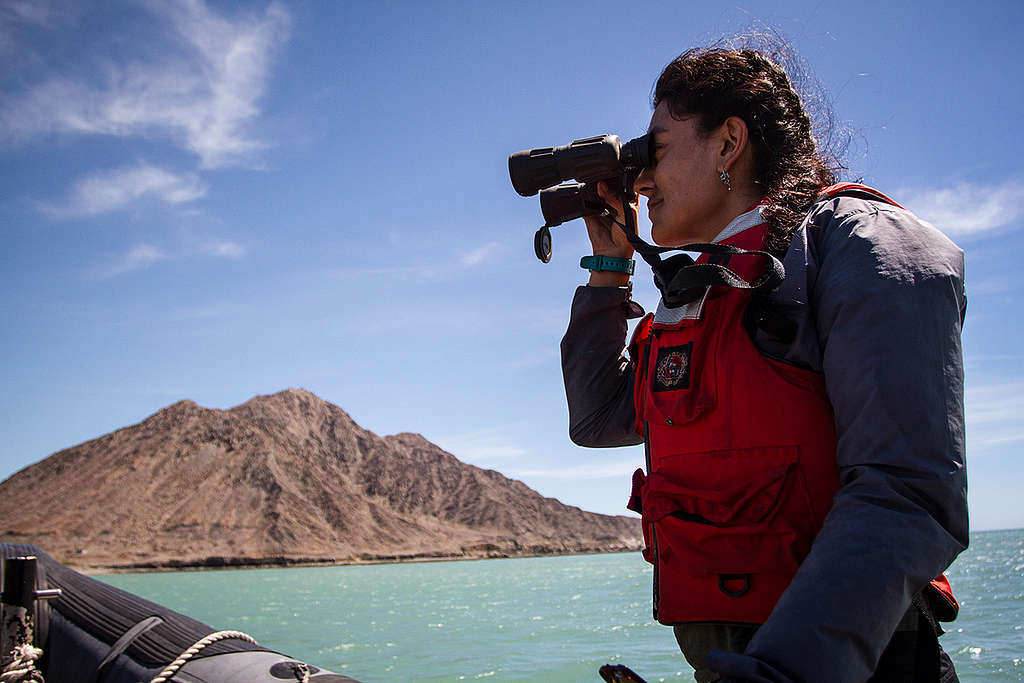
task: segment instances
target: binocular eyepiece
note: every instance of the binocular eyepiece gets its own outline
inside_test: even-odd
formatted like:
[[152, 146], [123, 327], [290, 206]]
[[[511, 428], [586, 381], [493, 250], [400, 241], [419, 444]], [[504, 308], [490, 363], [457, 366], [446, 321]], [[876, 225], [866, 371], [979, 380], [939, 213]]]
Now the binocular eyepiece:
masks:
[[[551, 259], [551, 241], [548, 229], [572, 219], [604, 213], [608, 208], [597, 192], [596, 182], [607, 181], [627, 194], [632, 194], [632, 184], [643, 168], [653, 165], [652, 137], [648, 134], [623, 143], [617, 135], [603, 135], [574, 141], [565, 146], [540, 148], [518, 152], [509, 157], [509, 174], [514, 188], [521, 196], [528, 197], [540, 193], [540, 202], [545, 224], [535, 235], [535, 250], [539, 259], [546, 263]], [[563, 185], [559, 183], [573, 180], [578, 182]]]

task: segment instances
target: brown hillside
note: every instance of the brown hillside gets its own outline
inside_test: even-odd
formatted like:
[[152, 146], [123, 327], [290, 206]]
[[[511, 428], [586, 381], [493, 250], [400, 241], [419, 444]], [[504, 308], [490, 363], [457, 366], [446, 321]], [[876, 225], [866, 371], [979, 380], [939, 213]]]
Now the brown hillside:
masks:
[[639, 520], [588, 513], [542, 496], [523, 484], [495, 472], [467, 465], [415, 433], [381, 437], [359, 427], [343, 410], [304, 390], [291, 389], [223, 411], [207, 409], [187, 400], [175, 403], [140, 423], [57, 453], [0, 482], [0, 540], [35, 543], [63, 562], [83, 566], [156, 566], [348, 561], [426, 557], [462, 557], [633, 549], [640, 545]]

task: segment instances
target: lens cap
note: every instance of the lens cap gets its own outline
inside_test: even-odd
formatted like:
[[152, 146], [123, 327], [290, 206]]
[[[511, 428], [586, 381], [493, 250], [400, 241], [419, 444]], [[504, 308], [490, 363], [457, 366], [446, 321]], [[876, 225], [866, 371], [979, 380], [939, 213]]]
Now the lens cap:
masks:
[[537, 231], [534, 238], [535, 253], [538, 259], [544, 263], [550, 262], [552, 255], [552, 242], [550, 232], [547, 226], [543, 226]]

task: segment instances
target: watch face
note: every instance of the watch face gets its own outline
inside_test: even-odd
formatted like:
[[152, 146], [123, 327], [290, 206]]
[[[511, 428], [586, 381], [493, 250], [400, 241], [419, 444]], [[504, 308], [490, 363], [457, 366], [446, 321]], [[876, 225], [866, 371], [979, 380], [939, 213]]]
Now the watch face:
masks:
[[534, 240], [535, 253], [538, 259], [545, 263], [550, 262], [552, 255], [552, 244], [550, 232], [547, 227], [542, 227], [536, 232]]

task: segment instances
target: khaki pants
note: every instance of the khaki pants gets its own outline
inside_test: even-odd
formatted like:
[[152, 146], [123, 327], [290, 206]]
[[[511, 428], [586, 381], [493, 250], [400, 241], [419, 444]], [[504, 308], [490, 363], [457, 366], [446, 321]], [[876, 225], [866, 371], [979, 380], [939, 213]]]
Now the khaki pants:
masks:
[[694, 677], [697, 683], [712, 683], [719, 680], [719, 675], [708, 668], [707, 655], [713, 649], [742, 653], [757, 630], [758, 626], [730, 625], [695, 623], [674, 626], [673, 630], [679, 647], [687, 661], [695, 670]]

